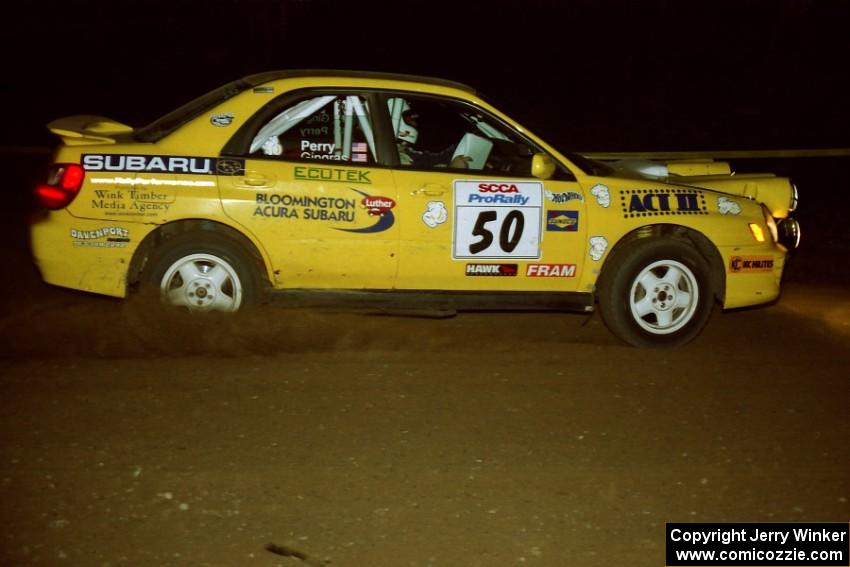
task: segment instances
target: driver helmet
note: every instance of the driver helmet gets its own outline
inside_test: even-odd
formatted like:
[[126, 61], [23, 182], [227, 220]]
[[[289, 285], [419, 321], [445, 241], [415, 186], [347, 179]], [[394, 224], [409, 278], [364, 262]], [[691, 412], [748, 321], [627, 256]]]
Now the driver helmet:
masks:
[[415, 144], [418, 138], [417, 120], [418, 116], [410, 107], [410, 105], [403, 98], [390, 98], [388, 102], [394, 132], [397, 140], [411, 144]]

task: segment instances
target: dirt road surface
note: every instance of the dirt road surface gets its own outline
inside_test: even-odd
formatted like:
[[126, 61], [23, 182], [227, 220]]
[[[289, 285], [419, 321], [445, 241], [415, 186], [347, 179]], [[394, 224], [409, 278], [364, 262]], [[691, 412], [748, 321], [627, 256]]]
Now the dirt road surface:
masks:
[[596, 317], [553, 313], [469, 314], [442, 320], [272, 309], [231, 318], [177, 319], [146, 316], [118, 301], [65, 291], [42, 284], [26, 252], [24, 224], [18, 216], [6, 216], [5, 276], [0, 279], [0, 556], [1, 565], [423, 566], [594, 565], [663, 566], [665, 522], [847, 521], [850, 516], [850, 426], [847, 419], [850, 348], [850, 294], [838, 267], [847, 241], [818, 232], [831, 222], [809, 223], [809, 242], [821, 242], [821, 255], [801, 254], [779, 303], [764, 308], [716, 314], [701, 337], [683, 349], [660, 351], [634, 349], [619, 344]]

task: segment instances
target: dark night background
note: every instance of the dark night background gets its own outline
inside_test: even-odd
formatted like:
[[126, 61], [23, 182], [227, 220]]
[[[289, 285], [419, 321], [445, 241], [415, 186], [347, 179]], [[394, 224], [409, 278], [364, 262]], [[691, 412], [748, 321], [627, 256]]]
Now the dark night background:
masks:
[[582, 0], [565, 1], [481, 2], [476, 1], [336, 2], [316, 0], [106, 1], [100, 0], [37, 3], [13, 1], [4, 19], [2, 95], [5, 119], [0, 146], [53, 144], [43, 124], [52, 119], [71, 114], [102, 114], [137, 126], [219, 85], [246, 74], [281, 68], [330, 68], [375, 70], [439, 76], [470, 84], [538, 134], [562, 148], [589, 151], [850, 147], [850, 110], [847, 105], [850, 3], [824, 0], [682, 2], [678, 1], [621, 2]]
[[[29, 249], [30, 196], [59, 140], [44, 127], [52, 119], [78, 114], [103, 115], [138, 127], [224, 83], [248, 74], [284, 68], [361, 69], [437, 76], [470, 84], [515, 119], [560, 149], [590, 152], [850, 148], [850, 2], [845, 0], [629, 1], [574, 0], [338, 2], [314, 0], [101, 0], [5, 1], [0, 22], [3, 191], [0, 303], [0, 565], [330, 565], [339, 566], [663, 565], [665, 522], [847, 522], [848, 516], [850, 309], [849, 156], [731, 160], [735, 172], [766, 171], [790, 176], [800, 188], [801, 247], [785, 268], [781, 300], [771, 306], [715, 313], [700, 338], [681, 348], [664, 351], [624, 347], [596, 316], [555, 313], [464, 313], [450, 320], [270, 309], [215, 320], [148, 314], [121, 301], [43, 284]], [[269, 542], [293, 552], [288, 558], [268, 553]]]

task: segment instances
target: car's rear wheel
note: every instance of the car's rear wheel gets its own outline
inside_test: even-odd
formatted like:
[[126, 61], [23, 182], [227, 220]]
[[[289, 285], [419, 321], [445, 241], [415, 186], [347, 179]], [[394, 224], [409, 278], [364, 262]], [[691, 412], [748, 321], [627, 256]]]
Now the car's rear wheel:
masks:
[[613, 333], [629, 344], [642, 347], [668, 347], [681, 345], [690, 341], [700, 333], [711, 315], [713, 300], [708, 264], [694, 247], [684, 241], [667, 238], [653, 238], [631, 242], [614, 251], [604, 269], [599, 288], [600, 309], [605, 323]]
[[169, 239], [155, 251], [143, 276], [143, 283], [148, 287], [157, 289], [161, 301], [164, 305], [188, 309], [193, 312], [235, 312], [257, 303], [261, 295], [261, 280], [252, 257], [243, 247], [229, 238], [210, 232], [206, 233], [185, 233]]

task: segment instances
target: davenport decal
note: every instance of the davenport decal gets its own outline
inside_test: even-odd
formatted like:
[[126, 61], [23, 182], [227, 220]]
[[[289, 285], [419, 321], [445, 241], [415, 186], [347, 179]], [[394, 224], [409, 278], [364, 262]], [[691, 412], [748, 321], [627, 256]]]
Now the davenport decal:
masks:
[[130, 240], [129, 236], [130, 234], [129, 230], [121, 227], [113, 226], [90, 230], [70, 229], [70, 235], [73, 246], [107, 248], [125, 248]]
[[636, 189], [620, 191], [621, 206], [624, 218], [673, 215], [704, 215], [708, 213], [703, 191], [683, 189], [670, 189], [650, 190]]

